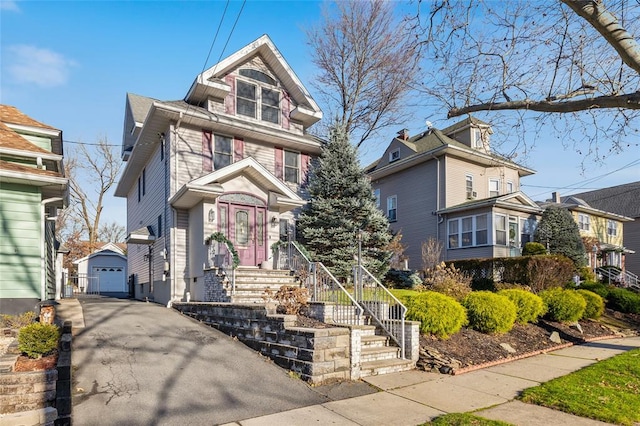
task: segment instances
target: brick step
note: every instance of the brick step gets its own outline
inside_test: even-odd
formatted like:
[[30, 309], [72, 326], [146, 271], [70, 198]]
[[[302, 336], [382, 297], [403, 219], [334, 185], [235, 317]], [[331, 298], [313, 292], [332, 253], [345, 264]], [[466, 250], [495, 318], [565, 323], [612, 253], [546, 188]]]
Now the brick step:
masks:
[[376, 335], [365, 335], [361, 337], [361, 344], [362, 348], [369, 347], [383, 347], [387, 346], [389, 341], [388, 337], [384, 336]]
[[398, 359], [400, 350], [398, 347], [386, 346], [382, 347], [361, 347], [361, 362], [366, 362], [382, 360], [391, 360]]
[[411, 360], [399, 359], [394, 359], [392, 360], [383, 360], [364, 362], [361, 365], [361, 376], [364, 377], [372, 376], [376, 375], [393, 373], [397, 372], [413, 370], [415, 368], [415, 364]]

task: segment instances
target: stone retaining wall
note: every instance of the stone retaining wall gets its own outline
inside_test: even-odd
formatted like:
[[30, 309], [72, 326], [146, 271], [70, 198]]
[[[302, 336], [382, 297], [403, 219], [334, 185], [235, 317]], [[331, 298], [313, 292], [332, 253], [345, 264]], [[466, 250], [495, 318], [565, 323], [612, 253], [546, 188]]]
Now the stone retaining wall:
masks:
[[174, 303], [172, 308], [238, 338], [243, 343], [270, 358], [278, 365], [299, 374], [305, 380], [313, 384], [328, 383], [334, 381], [351, 379], [351, 344], [350, 329], [341, 327], [333, 327], [318, 329], [296, 327], [296, 315], [268, 314], [263, 305], [233, 305], [221, 303]]

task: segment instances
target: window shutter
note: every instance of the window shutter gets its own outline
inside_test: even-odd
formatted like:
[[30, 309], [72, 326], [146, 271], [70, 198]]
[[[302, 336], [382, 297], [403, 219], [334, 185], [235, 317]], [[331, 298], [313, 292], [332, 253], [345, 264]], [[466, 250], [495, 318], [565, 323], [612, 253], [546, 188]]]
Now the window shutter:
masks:
[[234, 162], [242, 160], [244, 157], [244, 142], [243, 138], [235, 137], [234, 140]]
[[291, 101], [288, 93], [283, 90], [282, 95], [281, 110], [282, 108], [282, 125], [283, 129], [290, 130], [290, 117]]
[[284, 178], [283, 173], [283, 148], [279, 147], [275, 147], [274, 149], [275, 155], [275, 170], [276, 176], [277, 178], [282, 180]]
[[300, 182], [304, 185], [306, 185], [308, 181], [307, 178], [308, 169], [309, 169], [310, 158], [308, 154], [301, 154], [301, 160], [300, 171], [301, 177]]
[[213, 162], [212, 137], [212, 133], [208, 131], [203, 130], [202, 135], [203, 135], [202, 140], [202, 167], [204, 172], [211, 172], [213, 169]]
[[236, 92], [235, 88], [236, 84], [235, 80], [235, 76], [231, 75], [225, 76], [225, 81], [230, 87], [230, 91], [227, 96], [225, 100], [225, 111], [227, 114], [236, 115], [235, 101], [236, 99]]

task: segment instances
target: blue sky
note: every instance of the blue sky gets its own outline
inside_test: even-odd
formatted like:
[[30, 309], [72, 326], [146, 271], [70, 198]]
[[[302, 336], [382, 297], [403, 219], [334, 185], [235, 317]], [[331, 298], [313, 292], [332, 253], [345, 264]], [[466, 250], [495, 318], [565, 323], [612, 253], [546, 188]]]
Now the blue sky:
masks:
[[[305, 28], [320, 21], [322, 3], [317, 1], [246, 1], [208, 1], [0, 1], [0, 102], [14, 106], [35, 119], [62, 130], [67, 153], [74, 148], [75, 142], [94, 143], [103, 136], [115, 146], [121, 143], [126, 92], [130, 92], [164, 100], [182, 99], [197, 74], [262, 35], [267, 33], [312, 94], [311, 82], [315, 72], [306, 43]], [[557, 139], [549, 137], [548, 141], [539, 141], [525, 163], [538, 173], [522, 180], [522, 189], [535, 200], [547, 198], [554, 189], [566, 194], [621, 184], [640, 180], [640, 154], [636, 148], [607, 158], [602, 164], [587, 163], [588, 172], [582, 175], [581, 156], [558, 146]], [[446, 111], [430, 111], [399, 127], [406, 127], [414, 134], [425, 130], [424, 122], [427, 118], [441, 128], [452, 123], [444, 120]], [[103, 220], [126, 224], [124, 200], [110, 195], [106, 199]], [[378, 156], [396, 132], [391, 130], [386, 137], [373, 141], [361, 157], [362, 164], [368, 164]], [[224, 21], [219, 25], [226, 6]], [[398, 2], [406, 9], [412, 6]]]

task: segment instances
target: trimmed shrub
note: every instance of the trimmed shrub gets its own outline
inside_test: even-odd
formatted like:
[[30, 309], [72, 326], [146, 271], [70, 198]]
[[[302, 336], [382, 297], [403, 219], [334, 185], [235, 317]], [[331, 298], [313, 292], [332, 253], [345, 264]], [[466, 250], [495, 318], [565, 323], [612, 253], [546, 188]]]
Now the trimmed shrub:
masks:
[[18, 338], [18, 346], [19, 350], [31, 358], [37, 358], [50, 353], [57, 348], [60, 335], [59, 328], [55, 325], [36, 322], [19, 329]]
[[413, 271], [407, 270], [389, 269], [386, 274], [384, 278], [385, 283], [389, 288], [406, 289], [412, 289], [421, 284], [422, 282], [421, 278]]
[[592, 268], [585, 266], [580, 268], [579, 269], [579, 275], [582, 281], [589, 282], [595, 282], [596, 280], [596, 276]]
[[522, 253], [523, 256], [546, 255], [547, 253], [546, 247], [542, 244], [538, 242], [529, 242], [524, 245]]
[[427, 291], [411, 297], [408, 301], [407, 319], [421, 322], [420, 328], [421, 332], [434, 335], [439, 338], [445, 339], [459, 331], [463, 326], [467, 324], [467, 317], [465, 309], [461, 304], [451, 297], [437, 292]]
[[466, 308], [470, 327], [484, 333], [497, 333], [499, 334], [507, 332], [513, 328], [517, 315], [515, 304], [507, 297], [487, 291], [471, 292], [463, 301], [462, 304]]
[[604, 302], [603, 298], [599, 295], [591, 291], [583, 289], [580, 289], [576, 291], [584, 298], [586, 303], [586, 307], [582, 318], [596, 319], [600, 318], [604, 311]]
[[498, 292], [499, 295], [505, 296], [515, 304], [517, 313], [516, 320], [519, 324], [524, 324], [537, 321], [538, 317], [542, 316], [546, 311], [546, 305], [540, 297], [528, 291], [520, 289], [506, 289]]
[[581, 289], [588, 290], [599, 295], [604, 299], [607, 299], [610, 289], [607, 285], [601, 283], [595, 282], [584, 282], [578, 287]]
[[547, 307], [547, 312], [546, 316], [551, 320], [561, 322], [574, 322], [582, 318], [586, 308], [586, 302], [584, 298], [574, 290], [555, 288], [539, 293]]
[[609, 291], [607, 299], [607, 307], [623, 313], [631, 313], [640, 314], [640, 295], [630, 290], [621, 288], [614, 288]]

